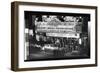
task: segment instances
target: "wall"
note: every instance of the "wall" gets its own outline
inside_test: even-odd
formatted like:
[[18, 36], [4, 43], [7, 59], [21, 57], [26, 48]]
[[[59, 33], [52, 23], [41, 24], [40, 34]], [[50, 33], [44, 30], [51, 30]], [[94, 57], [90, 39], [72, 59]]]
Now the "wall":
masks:
[[[10, 44], [11, 46], [11, 40], [10, 42], [11, 38], [10, 39], [11, 35], [10, 37], [11, 31], [11, 16], [10, 7], [11, 9], [10, 3], [15, 0], [4, 0], [0, 0], [0, 73], [14, 73], [14, 72], [10, 70], [10, 57], [11, 59], [10, 54], [11, 54], [10, 50], [11, 52], [11, 48]], [[32, 72], [37, 73], [43, 73], [41, 72], [46, 73], [62, 73], [60, 72], [64, 73], [68, 72], [66, 73], [86, 73], [84, 72], [91, 73], [99, 73], [100, 71], [100, 61], [98, 67], [94, 67], [78, 68], [62, 69], [48, 70], [32, 71], [26, 71], [25, 73], [34, 73]], [[53, 3], [69, 4], [84, 5], [89, 5], [98, 6], [98, 11], [99, 11], [98, 13], [100, 12], [100, 6], [99, 4], [100, 0], [20, 0], [18, 1], [23, 1], [38, 2]], [[100, 52], [99, 47], [100, 49], [100, 46], [98, 46], [98, 52]], [[98, 27], [98, 28], [100, 27], [99, 23], [100, 23], [98, 20]], [[98, 19], [100, 18], [100, 14], [98, 14], [98, 18]], [[98, 34], [98, 37], [100, 37], [100, 34], [100, 33], [99, 32]], [[100, 38], [98, 40], [98, 43], [100, 43]], [[99, 31], [98, 32], [100, 31], [100, 29], [97, 30]], [[97, 54], [100, 55], [100, 53]], [[100, 58], [98, 59], [99, 61], [100, 59]], [[25, 72], [21, 72], [23, 73]], [[17, 1], [19, 0], [16, 0]]]

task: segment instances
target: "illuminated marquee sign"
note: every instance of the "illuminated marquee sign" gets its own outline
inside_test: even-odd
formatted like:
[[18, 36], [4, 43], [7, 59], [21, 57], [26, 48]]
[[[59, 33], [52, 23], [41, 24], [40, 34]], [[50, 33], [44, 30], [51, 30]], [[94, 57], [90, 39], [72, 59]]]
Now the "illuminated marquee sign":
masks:
[[73, 21], [69, 22], [71, 21], [66, 22], [62, 22], [57, 20], [52, 20], [48, 22], [37, 22], [35, 23], [37, 32], [45, 32], [47, 36], [60, 37], [68, 37], [69, 38], [70, 37], [75, 38], [79, 38], [79, 33], [82, 31], [78, 32], [77, 31], [76, 27], [79, 23], [80, 22]]
[[[68, 33], [72, 32], [76, 32], [75, 26], [77, 25], [77, 22], [60, 22], [59, 24], [55, 23], [55, 24], [52, 22], [38, 22], [36, 23], [37, 27], [37, 31], [42, 32], [59, 32], [57, 33], [64, 32], [70, 32]], [[51, 25], [51, 23], [52, 23], [52, 24]], [[53, 24], [54, 24], [54, 25], [53, 26]]]

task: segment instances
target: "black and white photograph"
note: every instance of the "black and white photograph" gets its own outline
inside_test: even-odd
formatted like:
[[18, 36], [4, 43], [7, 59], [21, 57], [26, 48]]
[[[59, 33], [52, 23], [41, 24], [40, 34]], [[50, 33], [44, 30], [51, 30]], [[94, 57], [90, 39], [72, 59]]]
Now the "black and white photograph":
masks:
[[49, 60], [53, 60], [70, 59], [81, 59], [90, 58], [90, 40], [88, 28], [88, 25], [91, 20], [90, 17], [92, 15], [88, 14], [70, 13], [66, 13], [48, 12], [44, 12], [28, 11], [24, 11], [25, 27], [25, 31], [24, 29], [25, 35], [25, 42], [26, 54], [25, 61], [34, 61]]

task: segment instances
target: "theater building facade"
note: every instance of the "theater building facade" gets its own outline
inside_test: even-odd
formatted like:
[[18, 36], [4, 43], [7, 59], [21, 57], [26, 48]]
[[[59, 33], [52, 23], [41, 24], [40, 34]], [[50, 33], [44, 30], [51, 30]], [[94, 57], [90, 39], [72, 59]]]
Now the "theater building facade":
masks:
[[26, 10], [25, 15], [25, 56], [25, 61], [45, 60], [53, 60], [58, 59], [56, 60], [65, 59], [74, 59], [85, 58], [89, 58], [90, 56], [90, 47], [89, 42], [90, 42], [89, 38], [88, 29], [90, 19], [90, 15], [86, 14], [69, 14], [46, 13], [44, 14], [28, 12]]

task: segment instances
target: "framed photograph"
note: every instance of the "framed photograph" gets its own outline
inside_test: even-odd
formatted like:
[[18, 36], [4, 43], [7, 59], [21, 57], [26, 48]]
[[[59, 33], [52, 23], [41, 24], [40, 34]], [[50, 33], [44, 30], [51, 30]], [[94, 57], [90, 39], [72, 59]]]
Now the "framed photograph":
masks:
[[25, 2], [12, 2], [11, 5], [11, 68], [13, 71], [17, 71], [36, 70], [52, 69], [67, 68], [84, 67], [88, 67], [97, 66], [97, 7], [95, 6], [86, 6], [78, 5], [58, 4], [39, 3]]

